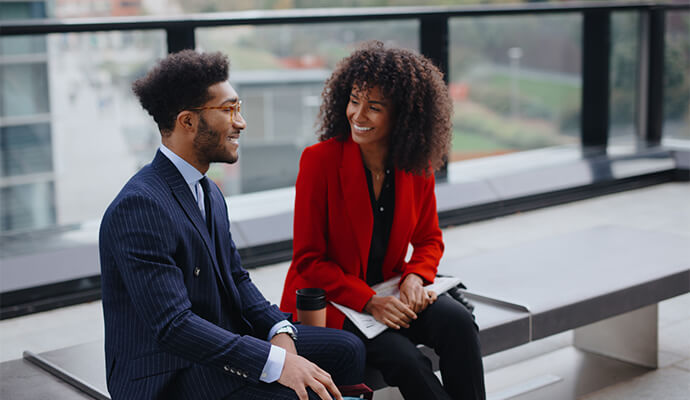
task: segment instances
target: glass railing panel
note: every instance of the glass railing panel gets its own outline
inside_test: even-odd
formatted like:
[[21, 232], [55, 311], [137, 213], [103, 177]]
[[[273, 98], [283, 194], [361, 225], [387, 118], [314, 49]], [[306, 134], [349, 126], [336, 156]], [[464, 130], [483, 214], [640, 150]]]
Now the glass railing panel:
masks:
[[690, 140], [690, 12], [684, 11], [667, 12], [666, 23], [664, 86], [664, 117], [663, 134], [664, 138]]
[[450, 51], [450, 91], [455, 105], [453, 146], [450, 160], [454, 161], [553, 146], [579, 143], [581, 102], [582, 18], [580, 14], [566, 15], [514, 16], [506, 17], [454, 18], [449, 21]]
[[611, 23], [611, 52], [610, 63], [609, 130], [609, 145], [633, 150], [637, 141], [637, 112], [639, 65], [639, 37], [640, 23], [639, 12], [617, 12], [612, 14]]
[[248, 26], [196, 29], [197, 47], [209, 51], [221, 51], [231, 58], [230, 80], [243, 100], [242, 112], [248, 125], [240, 141], [240, 160], [234, 165], [214, 164], [208, 174], [221, 186], [225, 195], [230, 195], [292, 186], [297, 175], [300, 154], [305, 147], [316, 142], [316, 122], [323, 85], [338, 61], [349, 54], [360, 42], [376, 39], [392, 45], [418, 50], [419, 23], [413, 20], [393, 21], [266, 26]]
[[[151, 160], [160, 142], [160, 135], [154, 121], [141, 107], [131, 89], [132, 82], [143, 75], [155, 62], [166, 55], [166, 40], [164, 31], [116, 31], [112, 32], [58, 35], [50, 35], [48, 42], [50, 52], [49, 75], [53, 121], [54, 151], [57, 166], [56, 175], [56, 211], [58, 224], [70, 224], [101, 217], [103, 212], [127, 180], [140, 168]], [[97, 185], [98, 190], [86, 190], [91, 185]]]

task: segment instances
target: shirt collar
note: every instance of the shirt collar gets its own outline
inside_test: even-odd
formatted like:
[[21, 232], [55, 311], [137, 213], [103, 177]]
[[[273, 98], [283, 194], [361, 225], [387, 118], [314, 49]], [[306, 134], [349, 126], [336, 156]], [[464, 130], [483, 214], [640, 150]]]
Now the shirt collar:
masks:
[[200, 180], [204, 175], [199, 172], [196, 168], [180, 157], [171, 150], [164, 145], [162, 143], [159, 148], [159, 149], [175, 166], [181, 174], [185, 180], [188, 185], [194, 184]]

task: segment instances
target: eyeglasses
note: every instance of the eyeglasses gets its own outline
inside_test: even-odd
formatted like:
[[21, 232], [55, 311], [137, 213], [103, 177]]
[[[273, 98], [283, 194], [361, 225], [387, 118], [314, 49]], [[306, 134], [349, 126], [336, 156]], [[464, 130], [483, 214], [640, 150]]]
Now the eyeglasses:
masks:
[[214, 110], [220, 110], [224, 112], [229, 113], [231, 122], [235, 120], [237, 114], [241, 113], [241, 107], [242, 101], [240, 100], [232, 105], [220, 106], [209, 106], [187, 109], [191, 111]]

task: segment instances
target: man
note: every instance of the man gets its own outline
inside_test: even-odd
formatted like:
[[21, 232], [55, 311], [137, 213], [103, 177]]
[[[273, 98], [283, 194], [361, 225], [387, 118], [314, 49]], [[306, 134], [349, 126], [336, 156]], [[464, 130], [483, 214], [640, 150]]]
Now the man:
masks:
[[99, 244], [101, 261], [107, 377], [108, 387], [113, 399], [320, 399], [342, 398], [336, 386], [361, 383], [365, 349], [356, 337], [341, 331], [290, 324], [275, 305], [270, 305], [254, 285], [243, 268], [231, 235], [225, 200], [219, 188], [204, 176], [211, 162], [234, 163], [238, 158], [238, 139], [246, 124], [241, 115], [238, 95], [228, 81], [229, 61], [221, 53], [202, 54], [186, 50], [168, 56], [145, 76], [134, 83], [133, 88], [142, 105], [155, 120], [161, 133], [162, 143], [152, 162], [131, 178], [106, 211], [101, 226]]

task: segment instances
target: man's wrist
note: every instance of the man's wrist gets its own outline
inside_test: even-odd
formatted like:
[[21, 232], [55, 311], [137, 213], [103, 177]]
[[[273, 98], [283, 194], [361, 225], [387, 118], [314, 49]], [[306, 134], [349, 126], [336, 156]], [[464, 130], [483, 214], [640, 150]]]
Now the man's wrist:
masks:
[[289, 335], [292, 339], [293, 341], [297, 341], [297, 333], [295, 328], [291, 325], [285, 325], [277, 330], [274, 334], [274, 337], [279, 334], [285, 334]]
[[286, 350], [276, 345], [271, 345], [267, 361], [262, 371], [259, 379], [264, 382], [269, 383], [273, 382], [279, 379], [282, 373], [284, 366], [286, 355]]
[[297, 329], [287, 320], [282, 320], [277, 322], [272, 326], [267, 335], [265, 339], [270, 342], [277, 333], [277, 331], [285, 326], [290, 326], [294, 329]]

